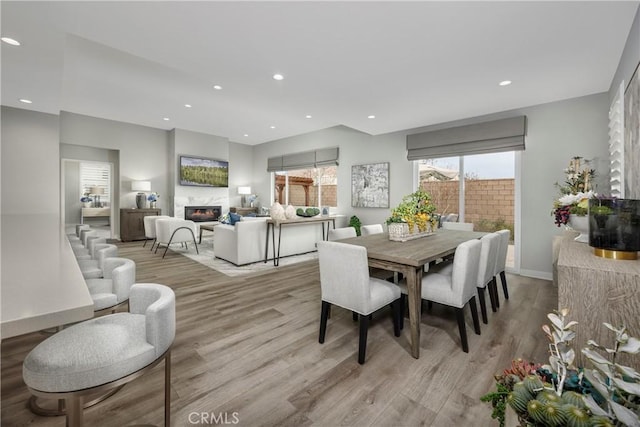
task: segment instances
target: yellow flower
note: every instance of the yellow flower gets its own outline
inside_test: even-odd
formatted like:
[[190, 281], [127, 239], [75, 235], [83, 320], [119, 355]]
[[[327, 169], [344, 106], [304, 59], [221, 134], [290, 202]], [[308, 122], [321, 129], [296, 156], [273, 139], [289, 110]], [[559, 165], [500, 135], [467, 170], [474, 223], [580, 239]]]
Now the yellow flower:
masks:
[[578, 202], [577, 206], [581, 208], [588, 209], [589, 201], [589, 199], [587, 198], [583, 198]]

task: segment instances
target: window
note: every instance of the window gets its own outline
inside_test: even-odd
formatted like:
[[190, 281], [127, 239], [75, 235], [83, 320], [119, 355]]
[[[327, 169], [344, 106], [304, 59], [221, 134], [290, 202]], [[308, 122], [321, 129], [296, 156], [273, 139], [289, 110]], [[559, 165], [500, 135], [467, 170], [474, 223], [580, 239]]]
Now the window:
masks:
[[337, 166], [325, 166], [323, 167], [302, 169], [274, 172], [275, 189], [275, 200], [284, 205], [290, 204], [295, 206], [306, 207], [320, 207], [324, 206], [337, 207]]
[[[510, 229], [512, 242], [514, 238], [515, 208], [515, 152], [510, 152], [484, 154], [421, 160], [418, 161], [419, 179], [419, 186], [430, 194], [441, 215], [453, 213], [459, 215], [458, 222], [473, 222], [475, 231], [493, 232], [502, 229]], [[513, 245], [506, 263], [509, 267], [514, 267]]]
[[108, 207], [111, 203], [111, 164], [98, 162], [80, 162], [80, 191], [82, 195], [89, 195], [93, 200], [93, 207]]

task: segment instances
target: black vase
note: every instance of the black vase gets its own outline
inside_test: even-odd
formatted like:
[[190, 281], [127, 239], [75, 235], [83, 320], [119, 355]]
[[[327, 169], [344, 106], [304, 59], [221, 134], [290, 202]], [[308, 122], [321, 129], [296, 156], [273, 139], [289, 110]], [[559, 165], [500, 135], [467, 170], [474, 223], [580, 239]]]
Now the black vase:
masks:
[[632, 260], [637, 259], [637, 255], [640, 250], [640, 200], [626, 199], [590, 199], [589, 204], [589, 245], [594, 248], [595, 255], [607, 258]]

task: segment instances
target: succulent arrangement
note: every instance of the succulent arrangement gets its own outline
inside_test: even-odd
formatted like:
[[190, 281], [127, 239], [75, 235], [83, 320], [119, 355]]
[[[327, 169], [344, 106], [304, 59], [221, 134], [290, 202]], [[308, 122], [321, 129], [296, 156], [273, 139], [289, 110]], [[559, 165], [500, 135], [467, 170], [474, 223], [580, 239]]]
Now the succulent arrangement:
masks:
[[550, 354], [548, 365], [540, 365], [518, 359], [512, 362], [512, 366], [496, 377], [496, 391], [483, 396], [480, 400], [492, 403], [493, 409], [492, 418], [497, 419], [501, 427], [505, 426], [505, 413], [508, 405], [515, 411], [522, 426], [534, 427], [545, 426], [594, 427], [619, 426], [640, 427], [640, 374], [632, 368], [616, 363], [616, 357], [621, 353], [639, 354], [640, 350], [640, 340], [629, 336], [625, 327], [617, 328], [607, 323], [603, 324], [616, 334], [614, 348], [606, 348], [590, 340], [582, 353], [595, 365], [593, 369], [577, 369], [572, 365], [576, 355], [570, 344], [575, 336], [573, 329], [578, 323], [567, 319], [568, 310], [547, 314], [552, 326], [544, 325], [543, 330], [550, 342], [549, 346]]
[[404, 196], [400, 204], [391, 210], [391, 216], [386, 221], [387, 224], [396, 223], [407, 223], [409, 226], [409, 230], [413, 230], [413, 226], [417, 225], [420, 231], [426, 230], [429, 221], [435, 229], [437, 222], [437, 217], [434, 213], [436, 209], [431, 200], [431, 196], [423, 190], [419, 189], [414, 193]]
[[320, 209], [312, 207], [310, 207], [305, 209], [303, 208], [298, 208], [295, 213], [299, 216], [306, 217], [311, 217], [316, 216], [320, 214]]
[[568, 166], [564, 171], [566, 178], [563, 184], [556, 183], [560, 193], [560, 197], [554, 201], [553, 208], [553, 214], [555, 219], [555, 223], [558, 227], [567, 223], [571, 214], [582, 216], [587, 215], [588, 211], [588, 200], [597, 196], [593, 191], [593, 180], [596, 175], [595, 170], [589, 167], [590, 161], [578, 156], [571, 158]]

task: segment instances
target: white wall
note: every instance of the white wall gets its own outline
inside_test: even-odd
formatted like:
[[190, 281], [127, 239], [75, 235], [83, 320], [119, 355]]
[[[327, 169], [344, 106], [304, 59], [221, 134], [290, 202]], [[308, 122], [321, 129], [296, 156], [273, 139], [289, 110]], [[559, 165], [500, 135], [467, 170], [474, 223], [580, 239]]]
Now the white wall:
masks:
[[[202, 206], [221, 205], [223, 213], [228, 211], [230, 188], [221, 188], [186, 186], [179, 185], [179, 178], [177, 174], [180, 155], [186, 155], [199, 156], [228, 161], [229, 157], [229, 143], [227, 138], [179, 129], [174, 129], [170, 136], [172, 140], [171, 145], [173, 152], [169, 155], [172, 160], [169, 169], [176, 172], [171, 174], [174, 191], [173, 204], [173, 215], [184, 219], [184, 206]], [[230, 172], [232, 168], [230, 164]]]
[[[229, 173], [229, 205], [237, 207], [241, 206], [241, 196], [237, 194], [237, 190], [238, 186], [251, 186], [253, 192], [258, 194], [258, 190], [253, 183], [253, 176], [254, 172], [253, 165], [253, 147], [245, 144], [230, 142], [229, 147], [230, 168]], [[257, 201], [258, 206], [270, 206], [268, 194], [265, 194], [264, 197], [259, 197]]]
[[389, 214], [389, 209], [351, 208], [350, 182], [351, 165], [385, 161], [390, 161], [390, 202], [392, 207], [398, 204], [403, 196], [413, 191], [414, 175], [412, 162], [406, 161], [406, 135], [431, 130], [525, 114], [528, 118], [528, 131], [525, 151], [522, 155], [522, 195], [521, 274], [551, 279], [551, 238], [560, 232], [550, 215], [553, 201], [557, 194], [555, 183], [564, 179], [563, 172], [571, 157], [579, 155], [594, 160], [594, 165], [601, 174], [597, 181], [602, 183], [607, 188], [608, 153], [607, 148], [608, 97], [605, 93], [505, 112], [382, 135], [373, 136], [341, 126], [262, 144], [254, 147], [254, 182], [263, 194], [269, 194], [270, 188], [266, 166], [267, 158], [287, 152], [305, 151], [323, 147], [340, 146], [340, 163], [338, 175], [338, 212], [347, 216], [357, 215], [363, 223], [383, 223]]
[[60, 215], [60, 187], [59, 136], [58, 116], [3, 106], [1, 110], [1, 141], [1, 188], [2, 200], [1, 211], [3, 215], [12, 214], [38, 213]]
[[624, 80], [626, 88], [633, 73], [640, 62], [640, 6], [637, 11], [618, 66], [609, 90], [609, 99], [612, 101], [619, 86], [621, 81]]

